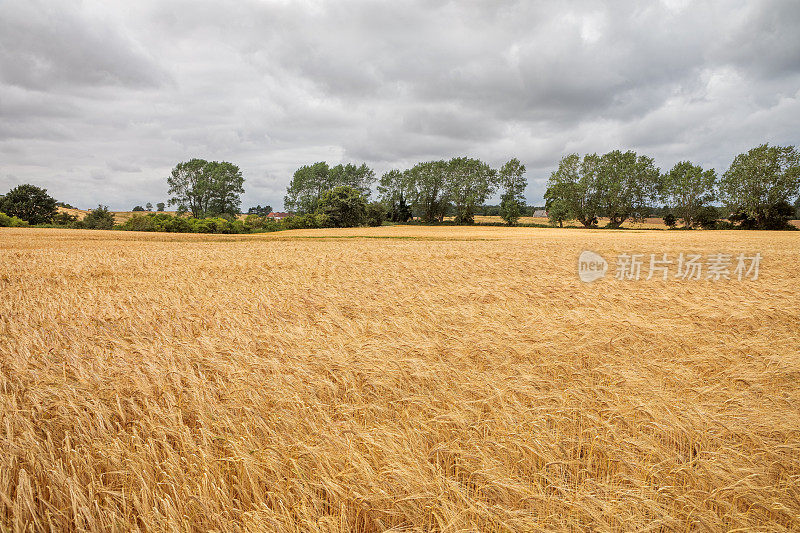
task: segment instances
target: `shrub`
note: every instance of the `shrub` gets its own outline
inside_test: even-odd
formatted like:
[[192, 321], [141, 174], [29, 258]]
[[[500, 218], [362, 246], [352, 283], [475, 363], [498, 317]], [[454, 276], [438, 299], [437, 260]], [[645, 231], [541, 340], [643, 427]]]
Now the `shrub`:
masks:
[[675, 215], [671, 213], [667, 213], [663, 218], [664, 224], [670, 228], [674, 228], [676, 225], [677, 221]]
[[715, 229], [716, 227], [719, 216], [716, 208], [712, 206], [705, 206], [698, 211], [695, 220], [696, 224], [697, 224], [704, 229]]
[[353, 227], [363, 225], [367, 220], [367, 202], [362, 193], [356, 189], [344, 186], [338, 186], [323, 193], [319, 200], [317, 212], [328, 216], [326, 226], [333, 227]]
[[121, 229], [131, 231], [156, 231], [154, 222], [152, 217], [141, 215], [134, 215], [121, 225]]
[[28, 226], [28, 222], [25, 221], [15, 216], [8, 216], [7, 214], [0, 212], [0, 227], [23, 227]]
[[91, 210], [81, 222], [81, 227], [88, 229], [112, 229], [115, 223], [114, 215], [109, 211], [107, 206], [99, 205], [97, 209]]
[[367, 225], [375, 227], [377, 226], [381, 226], [387, 218], [387, 210], [384, 204], [380, 202], [372, 202], [367, 205], [366, 212], [366, 219]]
[[76, 222], [78, 221], [78, 217], [65, 212], [59, 212], [53, 217], [52, 222], [55, 225], [67, 227], [73, 227]]

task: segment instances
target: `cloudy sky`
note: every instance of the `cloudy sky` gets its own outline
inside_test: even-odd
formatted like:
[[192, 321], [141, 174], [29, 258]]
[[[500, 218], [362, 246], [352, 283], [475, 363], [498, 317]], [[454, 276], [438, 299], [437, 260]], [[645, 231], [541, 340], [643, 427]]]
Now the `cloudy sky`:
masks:
[[800, 145], [800, 0], [505, 1], [301, 1], [231, 0], [134, 1], [0, 0], [0, 193], [26, 181], [46, 188], [58, 199], [86, 209], [101, 202], [116, 210], [167, 199], [166, 177], [175, 163], [195, 157], [238, 163], [246, 177], [244, 207], [261, 203], [279, 207], [294, 168], [317, 161], [367, 163], [379, 173], [423, 160], [469, 155], [496, 165], [516, 156], [528, 166], [528, 202], [540, 203], [548, 175], [564, 154], [630, 149], [653, 156], [663, 169], [684, 158], [724, 172], [734, 155], [760, 143]]

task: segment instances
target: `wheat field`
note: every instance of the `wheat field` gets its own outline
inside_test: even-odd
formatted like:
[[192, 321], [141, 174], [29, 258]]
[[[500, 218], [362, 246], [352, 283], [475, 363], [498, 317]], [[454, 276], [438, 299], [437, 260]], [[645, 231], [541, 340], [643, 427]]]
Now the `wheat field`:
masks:
[[[0, 229], [0, 531], [595, 531], [798, 530], [800, 520], [800, 236], [792, 232], [621, 231], [485, 227], [386, 227], [345, 230], [303, 230], [262, 235], [185, 235], [67, 230]], [[588, 248], [610, 259], [621, 253], [762, 253], [763, 260], [758, 280], [603, 280], [584, 285], [577, 277], [577, 255]]]

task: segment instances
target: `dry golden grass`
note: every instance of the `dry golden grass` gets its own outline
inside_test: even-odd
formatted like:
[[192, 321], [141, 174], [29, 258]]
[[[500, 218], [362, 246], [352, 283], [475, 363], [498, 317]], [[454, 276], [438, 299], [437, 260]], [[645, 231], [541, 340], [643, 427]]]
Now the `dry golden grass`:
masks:
[[[216, 236], [21, 229], [0, 229], [0, 530], [179, 531], [584, 530], [798, 530], [800, 524], [800, 238], [795, 233], [549, 230], [530, 228], [385, 227], [347, 230], [309, 230], [250, 236]], [[576, 258], [584, 248], [610, 256], [623, 252], [761, 252], [765, 258], [758, 281], [601, 281], [587, 286], [576, 279]]]

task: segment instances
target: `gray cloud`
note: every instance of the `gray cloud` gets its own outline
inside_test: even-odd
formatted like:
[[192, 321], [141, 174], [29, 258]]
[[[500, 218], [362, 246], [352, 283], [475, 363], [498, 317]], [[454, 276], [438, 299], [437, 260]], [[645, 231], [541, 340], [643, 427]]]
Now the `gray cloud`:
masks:
[[797, 123], [800, 118], [800, 5], [795, 0], [618, 2], [418, 1], [378, 3], [365, 0], [286, 2], [252, 0], [143, 2], [92, 1], [56, 3], [8, 0], [0, 5], [0, 190], [24, 181], [45, 185], [57, 198], [86, 207], [102, 201], [117, 209], [166, 199], [165, 178], [173, 164], [195, 156], [239, 163], [247, 179], [245, 204], [279, 204], [294, 168], [313, 161], [365, 161], [379, 172], [432, 158], [472, 154], [497, 165], [516, 155], [529, 167], [528, 201], [539, 203], [547, 176], [562, 154], [630, 148], [652, 155], [663, 168], [685, 158], [723, 171], [735, 154], [760, 142], [798, 144]]

